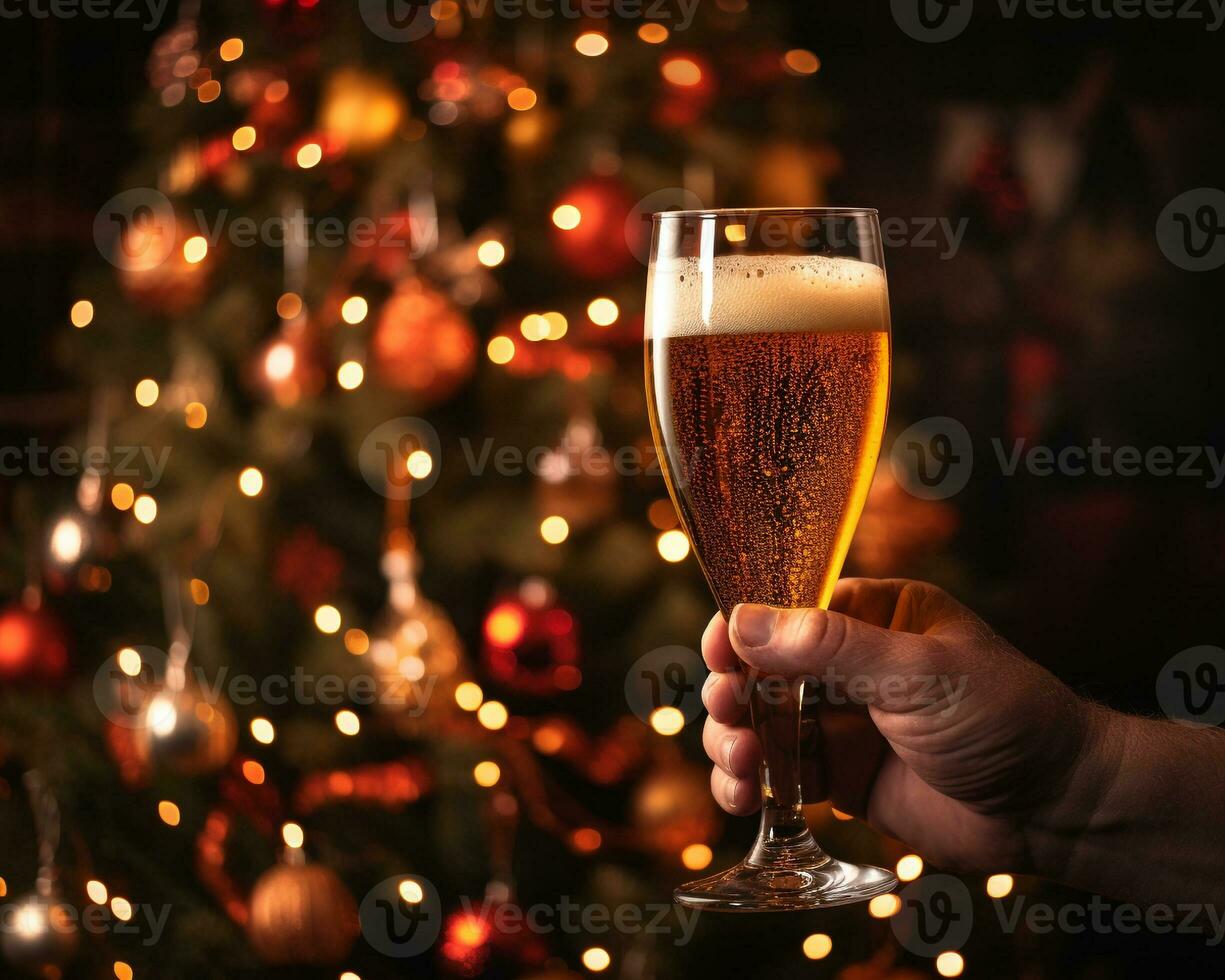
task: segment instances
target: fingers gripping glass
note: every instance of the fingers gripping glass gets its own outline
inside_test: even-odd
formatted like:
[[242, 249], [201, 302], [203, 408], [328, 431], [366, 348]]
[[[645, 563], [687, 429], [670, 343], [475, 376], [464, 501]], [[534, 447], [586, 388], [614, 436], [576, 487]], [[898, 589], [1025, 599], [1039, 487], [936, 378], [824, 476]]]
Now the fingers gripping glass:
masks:
[[[671, 212], [655, 215], [646, 316], [646, 371], [652, 428], [671, 494], [719, 607], [728, 618], [737, 603], [752, 602], [782, 607], [827, 607], [861, 512], [878, 457], [887, 408], [890, 367], [890, 324], [877, 213], [867, 210], [781, 209], [777, 210]], [[839, 862], [822, 851], [805, 824], [799, 769], [802, 685], [786, 687], [758, 681], [750, 698], [751, 717], [763, 747], [761, 824], [757, 840], [747, 859], [728, 871], [682, 886], [674, 897], [685, 906], [743, 911], [816, 908], [865, 900], [897, 885], [889, 871]]]

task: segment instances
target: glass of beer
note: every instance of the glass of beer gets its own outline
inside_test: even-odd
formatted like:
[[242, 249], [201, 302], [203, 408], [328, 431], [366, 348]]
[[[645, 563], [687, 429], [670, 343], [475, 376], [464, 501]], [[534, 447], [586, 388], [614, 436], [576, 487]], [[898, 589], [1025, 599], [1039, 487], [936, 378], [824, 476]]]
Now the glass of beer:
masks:
[[[865, 501], [878, 457], [886, 417], [890, 374], [890, 316], [878, 221], [875, 210], [814, 208], [664, 212], [654, 216], [645, 328], [646, 381], [653, 433], [672, 499], [720, 610], [728, 619], [737, 603], [827, 608]], [[759, 835], [747, 859], [730, 870], [680, 887], [674, 898], [689, 907], [745, 911], [808, 909], [862, 901], [897, 886], [888, 871], [840, 862], [821, 850], [805, 823], [799, 762], [804, 684], [757, 677], [748, 687], [752, 723], [762, 743], [762, 811]]]

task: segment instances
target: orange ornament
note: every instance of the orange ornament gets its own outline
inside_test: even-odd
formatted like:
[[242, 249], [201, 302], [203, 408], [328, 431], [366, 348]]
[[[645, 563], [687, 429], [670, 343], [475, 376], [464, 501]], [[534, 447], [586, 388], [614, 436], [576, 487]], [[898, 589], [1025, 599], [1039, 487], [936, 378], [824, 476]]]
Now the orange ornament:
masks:
[[250, 916], [247, 928], [249, 940], [261, 960], [270, 965], [328, 965], [338, 963], [347, 956], [359, 932], [358, 912], [355, 900], [339, 877], [330, 869], [320, 865], [276, 865], [257, 880], [250, 899]]
[[427, 403], [442, 401], [454, 393], [471, 375], [475, 361], [477, 342], [469, 321], [442, 294], [417, 280], [410, 280], [399, 287], [384, 307], [372, 339], [372, 358], [378, 378], [388, 387], [417, 394]]

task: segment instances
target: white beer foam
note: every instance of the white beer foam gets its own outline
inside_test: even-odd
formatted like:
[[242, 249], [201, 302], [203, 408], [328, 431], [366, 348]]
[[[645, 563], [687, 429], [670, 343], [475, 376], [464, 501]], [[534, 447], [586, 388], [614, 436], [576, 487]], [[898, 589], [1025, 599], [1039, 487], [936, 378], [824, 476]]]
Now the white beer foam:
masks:
[[889, 323], [888, 295], [884, 271], [872, 263], [837, 257], [774, 255], [730, 255], [711, 258], [685, 258], [657, 263], [651, 273], [645, 331], [646, 338], [762, 333], [886, 330]]

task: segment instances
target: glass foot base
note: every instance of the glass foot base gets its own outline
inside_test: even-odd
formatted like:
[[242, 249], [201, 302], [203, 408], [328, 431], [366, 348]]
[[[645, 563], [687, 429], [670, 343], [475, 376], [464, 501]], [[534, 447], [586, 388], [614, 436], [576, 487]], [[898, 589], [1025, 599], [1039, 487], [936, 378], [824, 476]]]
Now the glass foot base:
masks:
[[896, 877], [888, 871], [870, 866], [860, 866], [836, 860], [817, 849], [810, 860], [773, 861], [768, 865], [755, 863], [752, 858], [724, 872], [684, 885], [674, 891], [674, 900], [684, 907], [720, 911], [755, 912], [766, 911], [787, 911], [825, 908], [866, 901], [877, 895], [892, 891], [898, 884]]

